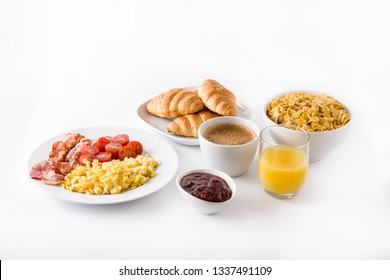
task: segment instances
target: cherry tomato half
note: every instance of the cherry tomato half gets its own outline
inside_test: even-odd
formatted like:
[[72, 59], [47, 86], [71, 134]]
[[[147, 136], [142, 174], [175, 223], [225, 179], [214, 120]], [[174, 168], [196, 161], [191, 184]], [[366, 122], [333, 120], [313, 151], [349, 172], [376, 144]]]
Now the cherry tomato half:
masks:
[[110, 138], [106, 136], [107, 137], [101, 137], [93, 144], [100, 150], [98, 151], [103, 152], [105, 151], [105, 147], [109, 142], [110, 144]]
[[118, 143], [110, 142], [105, 147], [105, 151], [111, 153], [112, 155], [112, 159], [117, 159], [118, 157], [118, 153], [120, 149], [121, 147], [122, 149], [122, 145]]
[[85, 160], [91, 162], [94, 160], [94, 155], [88, 154], [82, 154], [79, 158], [79, 162], [80, 164], [85, 166], [86, 165]]
[[129, 136], [126, 134], [119, 134], [115, 136], [111, 139], [111, 142], [116, 143], [118, 143], [122, 145], [123, 146], [127, 145], [129, 142]]
[[108, 152], [100, 152], [94, 157], [101, 162], [107, 162], [111, 160], [112, 156], [112, 154]]
[[137, 141], [130, 141], [128, 145], [128, 146], [132, 146], [135, 150], [137, 155], [141, 155], [143, 152], [143, 147], [141, 143]]
[[126, 158], [126, 157], [128, 158], [133, 157], [134, 159], [137, 155], [136, 152], [134, 148], [130, 146], [123, 146], [119, 151], [119, 159], [122, 160]]
[[95, 155], [99, 153], [99, 149], [94, 145], [83, 145], [81, 148], [81, 152], [82, 154], [86, 154]]

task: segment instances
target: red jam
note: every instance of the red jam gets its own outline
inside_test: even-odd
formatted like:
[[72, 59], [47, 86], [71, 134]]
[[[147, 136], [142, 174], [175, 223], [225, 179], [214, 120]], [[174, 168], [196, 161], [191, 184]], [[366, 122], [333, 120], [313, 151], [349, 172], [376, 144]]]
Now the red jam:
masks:
[[227, 183], [224, 179], [218, 176], [208, 173], [198, 172], [186, 175], [181, 179], [180, 184], [183, 189], [192, 195], [200, 199], [211, 202], [223, 202], [228, 200], [232, 197], [232, 192]]

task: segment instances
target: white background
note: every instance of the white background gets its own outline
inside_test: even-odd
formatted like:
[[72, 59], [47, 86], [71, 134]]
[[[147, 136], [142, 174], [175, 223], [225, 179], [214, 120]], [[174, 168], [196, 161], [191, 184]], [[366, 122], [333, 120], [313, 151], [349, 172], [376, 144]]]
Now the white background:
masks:
[[[390, 259], [390, 147], [389, 143], [390, 23], [386, 1], [173, 1], [0, 1], [0, 60], [1, 128], [0, 259]], [[311, 164], [306, 184], [298, 196], [288, 201], [276, 200], [266, 195], [258, 181], [255, 161], [247, 174], [235, 179], [238, 189], [237, 197], [230, 208], [214, 216], [205, 216], [192, 211], [181, 198], [173, 180], [162, 190], [146, 198], [118, 205], [89, 206], [62, 201], [38, 189], [28, 177], [27, 160], [36, 147], [54, 135], [82, 127], [110, 125], [123, 125], [153, 132], [137, 117], [136, 109], [144, 101], [172, 87], [199, 85], [206, 78], [216, 79], [236, 94], [252, 111], [251, 119], [263, 128], [260, 109], [264, 101], [273, 95], [287, 90], [304, 89], [318, 90], [340, 98], [352, 108], [353, 124], [346, 140], [337, 150], [322, 161]], [[177, 151], [180, 161], [179, 172], [204, 166], [199, 148], [180, 145], [168, 140]], [[156, 146], [161, 136], [156, 134]]]

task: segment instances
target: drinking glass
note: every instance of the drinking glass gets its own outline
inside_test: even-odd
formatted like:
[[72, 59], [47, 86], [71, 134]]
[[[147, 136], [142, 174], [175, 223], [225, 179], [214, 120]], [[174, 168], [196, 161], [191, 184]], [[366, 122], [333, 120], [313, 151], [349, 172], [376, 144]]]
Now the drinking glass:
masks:
[[276, 125], [267, 127], [260, 132], [260, 144], [258, 162], [258, 173], [260, 181], [267, 193], [273, 197], [282, 199], [294, 197], [298, 193], [305, 181], [307, 175], [309, 159], [309, 147], [310, 135], [302, 129], [284, 125]]

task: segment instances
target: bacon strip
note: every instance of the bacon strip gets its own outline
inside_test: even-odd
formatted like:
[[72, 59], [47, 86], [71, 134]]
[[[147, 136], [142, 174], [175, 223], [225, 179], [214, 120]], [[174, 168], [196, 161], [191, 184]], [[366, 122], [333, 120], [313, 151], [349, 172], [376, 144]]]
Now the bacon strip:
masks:
[[80, 155], [81, 150], [81, 146], [85, 144], [90, 144], [90, 139], [86, 138], [80, 134], [67, 133], [61, 141], [57, 141], [53, 143], [51, 152], [49, 154], [49, 158], [33, 165], [30, 171], [30, 178], [35, 179], [42, 180], [45, 184], [52, 185], [58, 185], [64, 178], [64, 176], [71, 172], [75, 168], [79, 166], [78, 159]]
[[46, 184], [51, 185], [59, 185], [60, 182], [64, 180], [64, 175], [56, 173], [55, 170], [51, 169], [49, 169], [42, 172], [41, 180]]
[[30, 172], [30, 177], [34, 179], [38, 179], [40, 180], [42, 176], [42, 172], [47, 169], [50, 168], [50, 165], [48, 161], [47, 160], [43, 160], [43, 161], [37, 163], [33, 165], [33, 166]]
[[81, 150], [83, 145], [90, 145], [91, 141], [87, 138], [82, 138], [79, 143], [67, 154], [66, 159], [69, 163], [72, 170], [80, 166], [79, 159], [81, 154]]

